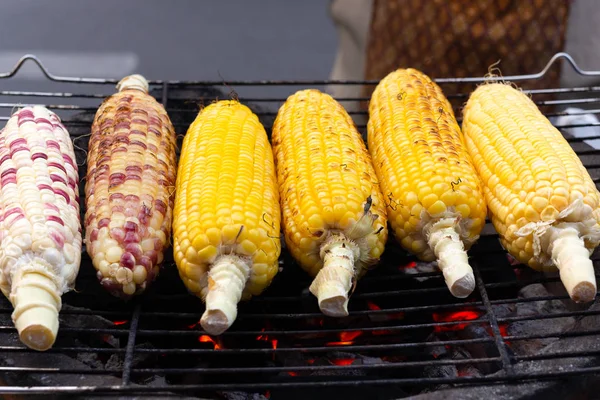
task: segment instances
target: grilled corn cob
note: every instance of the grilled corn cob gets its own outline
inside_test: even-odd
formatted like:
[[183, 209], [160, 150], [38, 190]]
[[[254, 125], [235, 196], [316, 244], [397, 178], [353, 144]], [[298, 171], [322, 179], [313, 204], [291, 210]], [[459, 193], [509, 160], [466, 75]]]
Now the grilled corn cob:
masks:
[[168, 244], [171, 226], [176, 166], [176, 139], [173, 127], [165, 110], [148, 92], [148, 83], [141, 75], [131, 75], [121, 80], [117, 86], [118, 92], [105, 100], [96, 113], [89, 145], [86, 185], [85, 243], [101, 284], [113, 295], [125, 298], [143, 292], [159, 273], [159, 266], [163, 259], [163, 251]]
[[596, 292], [596, 283], [590, 254], [600, 241], [600, 225], [599, 194], [590, 176], [569, 144], [527, 96], [509, 85], [498, 83], [480, 85], [471, 95], [465, 107], [463, 127], [467, 146], [482, 181], [493, 224], [499, 234], [502, 245], [519, 261], [537, 270], [559, 270], [561, 279], [571, 298], [579, 303], [593, 300]]
[[205, 301], [206, 309], [200, 321], [204, 330], [211, 334], [218, 335], [230, 327], [237, 317], [237, 305], [239, 301], [261, 293], [270, 283], [278, 270], [278, 259], [281, 250], [280, 237], [280, 209], [272, 151], [264, 128], [249, 108], [236, 101], [219, 101], [203, 109], [190, 127], [183, 141], [177, 179], [177, 189], [173, 228], [174, 232], [174, 255], [180, 275], [188, 290]]
[[450, 105], [437, 84], [424, 74], [414, 69], [399, 69], [386, 76], [376, 87], [369, 104], [368, 141], [376, 172], [384, 194], [387, 198], [387, 209], [391, 226], [397, 239], [403, 247], [425, 261], [437, 260], [450, 292], [460, 298], [468, 296], [475, 287], [473, 272], [469, 265], [466, 252], [478, 238], [485, 222], [486, 208], [480, 180], [464, 145], [464, 140]]
[[363, 275], [368, 268], [375, 265], [383, 252], [387, 236], [385, 204], [366, 147], [351, 118], [339, 103], [330, 96], [317, 90], [302, 90], [290, 96], [280, 109], [275, 120], [272, 139], [281, 197], [285, 238], [287, 246], [296, 260], [314, 279], [310, 287], [311, 293], [317, 297], [321, 311], [328, 316], [348, 316], [347, 307], [349, 292], [353, 283]]
[[41, 106], [22, 108], [13, 114], [0, 134], [0, 244], [0, 288], [15, 308], [12, 317], [21, 341], [30, 348], [41, 351], [51, 348], [56, 338], [59, 325], [58, 314], [61, 308], [61, 295], [72, 288], [80, 267], [82, 237], [79, 214], [78, 175], [74, 149], [68, 133], [57, 115]]

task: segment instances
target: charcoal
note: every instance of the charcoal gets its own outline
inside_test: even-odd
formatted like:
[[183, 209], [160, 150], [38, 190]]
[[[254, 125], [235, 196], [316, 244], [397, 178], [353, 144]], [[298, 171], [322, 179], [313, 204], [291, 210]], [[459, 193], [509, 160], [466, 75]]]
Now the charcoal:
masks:
[[[91, 370], [90, 366], [65, 354], [50, 352], [41, 353], [25, 350], [21, 352], [0, 352], [0, 366], [9, 367], [32, 368], [58, 368], [83, 371], [79, 373], [66, 374], [58, 373], [28, 373], [6, 372], [0, 373], [0, 385], [19, 386], [71, 386], [79, 384], [87, 386], [116, 385], [121, 384], [121, 379], [109, 374], [86, 374], [85, 372]], [[5, 346], [24, 348], [15, 331], [10, 333], [0, 333], [0, 342]], [[0, 325], [12, 325], [10, 314], [0, 314]]]
[[354, 353], [342, 351], [334, 351], [327, 353], [326, 358], [333, 359], [356, 359], [357, 355]]
[[[412, 275], [426, 273], [439, 272], [438, 265], [437, 267], [437, 262], [427, 262], [417, 261], [413, 267], [412, 264], [410, 268], [399, 268], [402, 272], [408, 275]], [[424, 282], [432, 278], [438, 278], [435, 276], [421, 276], [413, 278], [420, 282]]]
[[258, 393], [249, 393], [237, 391], [229, 391], [225, 392], [220, 392], [218, 393], [221, 398], [225, 400], [267, 400], [269, 399], [262, 394]]
[[457, 369], [455, 365], [436, 365], [434, 366], [429, 366], [424, 369], [424, 377], [431, 378], [455, 378], [459, 375]]
[[469, 365], [465, 366], [461, 366], [458, 370], [458, 375], [461, 376], [478, 377], [483, 376], [482, 372], [477, 368], [473, 366]]
[[[439, 400], [453, 398], [472, 400], [484, 398], [491, 398], [499, 400], [527, 399], [562, 400], [574, 400], [592, 398], [597, 398], [597, 392], [600, 388], [600, 376], [596, 375], [578, 374], [553, 381], [538, 380], [531, 382], [508, 385], [501, 384], [441, 390], [434, 393], [426, 393], [410, 397], [409, 400]], [[597, 366], [600, 361], [600, 356], [595, 355], [586, 357], [564, 358], [519, 362], [513, 366], [515, 372], [519, 374], [527, 374], [531, 375], [552, 372], [575, 370], [581, 368]], [[593, 334], [586, 336], [563, 337], [544, 347], [538, 354], [550, 354], [564, 352], [600, 352], [600, 341], [599, 335]], [[600, 325], [600, 315], [590, 315], [582, 318], [575, 322], [566, 332], [572, 331], [583, 332], [597, 330]], [[594, 303], [589, 310], [600, 311], [600, 303]], [[504, 375], [503, 370], [491, 375], [500, 377]]]
[[370, 356], [357, 355], [359, 356], [358, 360], [364, 365], [375, 365], [388, 363], [386, 361], [378, 357], [368, 357]]
[[118, 369], [119, 370], [123, 368], [123, 362], [122, 355], [120, 354], [111, 354], [105, 365], [105, 368], [110, 370], [114, 369]]
[[64, 327], [75, 328], [114, 328], [113, 322], [98, 315], [83, 313], [82, 311], [88, 312], [90, 310], [86, 308], [77, 307], [67, 304], [63, 304], [59, 315], [60, 325]]
[[[537, 335], [541, 333], [560, 333], [572, 326], [575, 321], [574, 317], [559, 318], [517, 321], [510, 323], [507, 328], [507, 333], [512, 336], [523, 335]], [[525, 302], [515, 304], [513, 312], [508, 316], [533, 316], [569, 312], [564, 302], [557, 300], [543, 300], [545, 301]], [[540, 339], [520, 340], [512, 342], [510, 346], [513, 352], [518, 355], [528, 355], [535, 354], [545, 347], [557, 340], [556, 338], [549, 338], [545, 339]], [[543, 284], [531, 284], [522, 288], [519, 293], [519, 298], [527, 299], [526, 298], [551, 296]]]
[[156, 365], [158, 356], [156, 353], [144, 352], [138, 352], [135, 350], [144, 349], [153, 349], [155, 348], [150, 342], [144, 342], [146, 343], [136, 344], [133, 356], [132, 363], [132, 368], [149, 368], [154, 365]]
[[[441, 359], [445, 358], [449, 356], [449, 347], [442, 345], [438, 345], [429, 347], [428, 348], [427, 352], [436, 359]], [[441, 340], [436, 333], [431, 333], [426, 339], [427, 342], [436, 342]]]
[[[468, 343], [463, 346], [466, 351], [470, 354], [472, 358], [476, 358], [495, 357], [499, 355], [495, 342], [489, 342]], [[490, 327], [486, 324], [481, 324], [473, 323], [468, 325], [462, 330], [458, 331], [459, 338], [464, 339], [476, 339], [493, 337]], [[501, 363], [480, 363], [476, 366], [485, 374], [489, 374], [498, 371], [501, 367]]]
[[83, 363], [93, 369], [98, 369], [105, 368], [105, 364], [99, 359], [98, 355], [99, 354], [86, 352], [87, 353], [78, 353], [76, 354], [76, 358], [78, 361]]
[[[79, 329], [87, 328], [88, 329], [107, 329], [114, 328], [114, 323], [98, 315], [85, 313], [90, 309], [80, 307], [76, 307], [68, 304], [63, 304], [59, 318], [61, 327], [65, 327]], [[97, 335], [99, 334], [84, 335], [77, 333], [66, 333], [62, 330], [57, 339], [57, 342], [66, 344], [71, 341], [79, 342], [76, 346], [85, 345], [93, 347], [108, 345], [115, 348], [121, 347], [121, 341], [127, 339], [127, 336], [117, 337], [109, 334]], [[81, 340], [85, 337], [85, 341]]]

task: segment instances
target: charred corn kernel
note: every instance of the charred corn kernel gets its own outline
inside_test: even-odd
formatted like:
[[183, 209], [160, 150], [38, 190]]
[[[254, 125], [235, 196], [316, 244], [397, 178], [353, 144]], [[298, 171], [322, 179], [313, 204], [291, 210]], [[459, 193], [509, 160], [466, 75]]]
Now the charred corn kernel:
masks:
[[204, 329], [211, 334], [219, 334], [228, 329], [237, 316], [237, 304], [241, 299], [260, 294], [270, 283], [276, 273], [281, 248], [280, 239], [280, 209], [272, 150], [264, 128], [249, 108], [236, 101], [219, 101], [203, 109], [190, 127], [183, 142], [177, 179], [177, 190], [174, 214], [174, 256], [181, 276], [188, 289], [206, 302], [206, 310], [200, 322]]
[[550, 270], [559, 267], [561, 280], [574, 301], [590, 301], [595, 297], [596, 283], [590, 254], [600, 241], [600, 228], [598, 216], [599, 194], [592, 179], [575, 153], [561, 134], [540, 111], [527, 95], [509, 85], [498, 83], [480, 85], [471, 95], [464, 110], [463, 126], [467, 147], [475, 162], [475, 166], [483, 181], [485, 194], [493, 223], [500, 236], [501, 243], [515, 258], [535, 269]]
[[347, 315], [348, 292], [353, 280], [361, 277], [368, 268], [376, 264], [383, 250], [387, 235], [385, 205], [366, 147], [348, 114], [332, 97], [316, 90], [302, 90], [289, 97], [278, 112], [273, 129], [273, 143], [282, 207], [285, 239], [290, 252], [302, 267], [312, 276], [316, 276], [310, 288], [311, 292], [318, 298], [320, 308], [326, 315], [337, 316]]
[[[174, 129], [165, 110], [148, 92], [148, 85], [145, 79], [138, 74], [123, 78], [117, 86], [118, 92], [105, 100], [96, 113], [89, 144], [87, 177], [85, 186], [86, 204], [85, 224], [86, 230], [86, 247], [96, 269], [99, 282], [113, 295], [124, 298], [143, 292], [155, 277], [170, 235], [175, 184], [176, 160], [175, 148], [176, 140]], [[146, 271], [144, 281], [132, 280], [130, 273], [136, 265], [145, 267]], [[111, 269], [99, 268], [104, 259], [111, 264]]]
[[468, 263], [466, 252], [479, 237], [483, 226], [474, 224], [475, 219], [485, 220], [486, 208], [480, 180], [465, 147], [463, 137], [450, 105], [439, 87], [429, 77], [414, 69], [398, 69], [387, 76], [378, 84], [372, 96], [369, 107], [368, 136], [369, 149], [384, 196], [387, 200], [387, 210], [396, 238], [404, 248], [426, 261], [437, 260], [452, 294], [457, 297], [467, 297], [475, 287], [473, 272]]
[[14, 113], [0, 133], [0, 288], [14, 307], [12, 318], [21, 341], [30, 348], [41, 351], [49, 349], [54, 343], [59, 325], [58, 314], [61, 308], [61, 294], [72, 289], [80, 266], [82, 238], [79, 209], [78, 186], [79, 179], [73, 145], [68, 133], [57, 115], [41, 106], [22, 108]]

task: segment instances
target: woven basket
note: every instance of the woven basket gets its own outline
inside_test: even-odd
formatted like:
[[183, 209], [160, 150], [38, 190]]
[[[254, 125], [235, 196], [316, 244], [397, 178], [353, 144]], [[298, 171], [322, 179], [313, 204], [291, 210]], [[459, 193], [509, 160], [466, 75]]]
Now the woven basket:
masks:
[[[563, 49], [570, 1], [560, 0], [373, 0], [373, 9], [366, 56], [365, 79], [380, 79], [397, 68], [404, 67], [417, 68], [434, 78], [451, 77], [483, 76], [489, 72], [490, 66], [496, 64], [503, 76], [539, 72], [553, 55]], [[521, 86], [528, 89], [558, 87], [560, 70], [557, 65], [541, 79], [522, 82]], [[466, 91], [472, 89], [473, 85], [453, 85], [453, 90]], [[363, 88], [365, 97], [370, 96], [373, 86]], [[461, 102], [455, 100], [454, 106]]]

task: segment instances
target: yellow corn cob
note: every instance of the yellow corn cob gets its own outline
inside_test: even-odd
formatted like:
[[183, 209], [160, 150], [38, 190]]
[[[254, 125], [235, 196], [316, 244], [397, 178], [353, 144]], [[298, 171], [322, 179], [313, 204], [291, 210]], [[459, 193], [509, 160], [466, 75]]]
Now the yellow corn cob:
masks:
[[117, 86], [118, 92], [106, 99], [96, 113], [89, 145], [86, 185], [85, 243], [101, 284], [113, 295], [125, 298], [143, 292], [159, 273], [159, 266], [163, 259], [163, 250], [167, 247], [170, 234], [174, 196], [176, 165], [176, 138], [173, 127], [165, 110], [148, 92], [148, 83], [141, 75], [131, 75], [121, 80]]
[[13, 114], [0, 134], [0, 288], [14, 307], [12, 319], [23, 343], [33, 349], [43, 351], [53, 346], [59, 326], [58, 314], [61, 308], [61, 295], [73, 287], [80, 266], [82, 238], [79, 210], [77, 166], [73, 146], [68, 133], [57, 115], [40, 106], [22, 108]]
[[368, 268], [376, 264], [384, 250], [387, 234], [385, 205], [366, 147], [347, 112], [332, 97], [317, 90], [302, 90], [289, 97], [280, 109], [275, 120], [272, 139], [281, 197], [285, 238], [289, 250], [297, 261], [314, 279], [309, 289], [318, 299], [319, 307], [324, 314], [332, 316], [347, 316], [348, 294], [353, 282], [360, 278]]
[[280, 237], [280, 210], [272, 151], [264, 128], [249, 108], [236, 101], [219, 101], [203, 109], [188, 130], [183, 142], [177, 179], [177, 189], [173, 228], [174, 256], [182, 279], [188, 290], [205, 301], [206, 309], [200, 322], [204, 330], [216, 336], [228, 329], [237, 317], [237, 305], [239, 301], [261, 293], [270, 283], [278, 270], [278, 259], [281, 250]]
[[537, 270], [552, 270], [558, 267], [561, 279], [572, 299], [579, 302], [591, 301], [595, 298], [596, 286], [593, 265], [589, 256], [600, 240], [599, 194], [590, 176], [575, 153], [561, 134], [543, 115], [532, 101], [523, 93], [507, 84], [493, 83], [479, 86], [471, 95], [464, 110], [463, 128], [468, 149], [484, 185], [484, 190], [493, 224], [500, 235], [501, 244], [519, 261]]
[[391, 226], [397, 239], [403, 247], [425, 261], [437, 260], [439, 267], [443, 272], [447, 286], [453, 295], [460, 298], [468, 296], [475, 287], [473, 272], [469, 265], [466, 252], [477, 239], [485, 223], [486, 207], [480, 181], [465, 148], [464, 140], [450, 105], [437, 84], [424, 74], [414, 69], [400, 69], [391, 73], [380, 82], [373, 93], [369, 106], [368, 141], [376, 172], [384, 195], [387, 199], [387, 209]]

